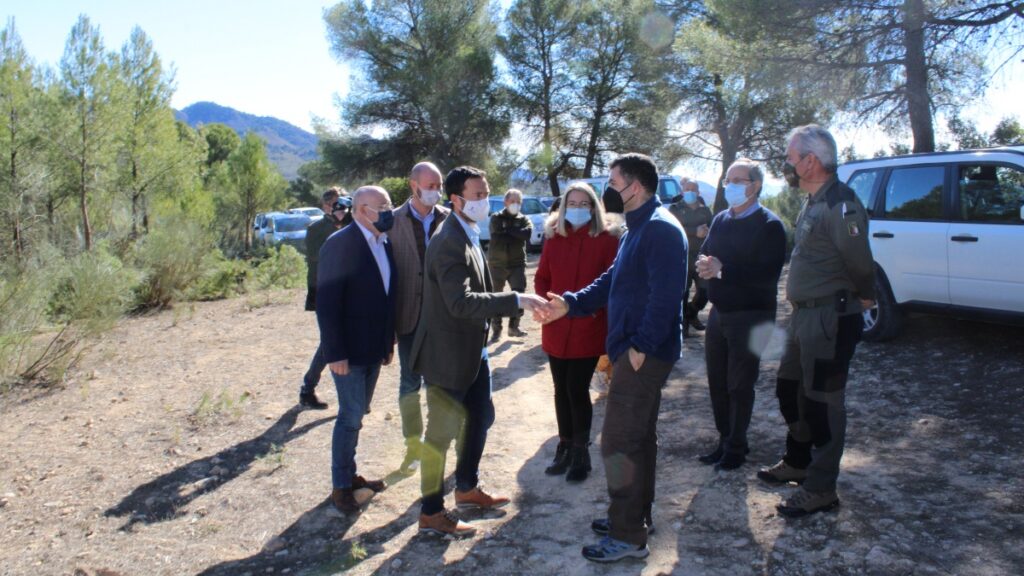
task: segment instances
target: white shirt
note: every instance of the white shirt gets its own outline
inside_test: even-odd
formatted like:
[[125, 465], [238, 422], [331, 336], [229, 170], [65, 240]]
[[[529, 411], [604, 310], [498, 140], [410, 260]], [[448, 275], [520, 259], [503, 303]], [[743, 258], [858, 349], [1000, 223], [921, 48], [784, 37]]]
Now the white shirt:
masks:
[[391, 273], [386, 251], [385, 246], [387, 240], [387, 236], [384, 232], [375, 237], [373, 233], [357, 221], [353, 222], [359, 227], [365, 238], [376, 262], [386, 294], [389, 294], [390, 278]]

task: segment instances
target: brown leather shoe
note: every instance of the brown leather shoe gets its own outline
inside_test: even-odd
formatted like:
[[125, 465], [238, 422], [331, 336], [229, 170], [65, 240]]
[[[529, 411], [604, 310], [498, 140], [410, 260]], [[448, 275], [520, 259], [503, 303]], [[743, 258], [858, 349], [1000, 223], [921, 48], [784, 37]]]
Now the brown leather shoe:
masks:
[[331, 502], [337, 510], [346, 515], [350, 515], [359, 512], [360, 506], [354, 496], [354, 490], [351, 488], [337, 488], [332, 490], [331, 498]]
[[442, 536], [450, 535], [456, 538], [468, 537], [475, 534], [476, 529], [456, 518], [449, 511], [444, 510], [432, 515], [419, 514], [419, 531], [422, 533], [436, 534]]
[[355, 475], [352, 479], [351, 486], [354, 491], [363, 488], [367, 488], [376, 493], [384, 491], [387, 486], [385, 480], [367, 480], [363, 477], [359, 475]]
[[506, 497], [494, 497], [486, 493], [478, 487], [465, 492], [456, 490], [455, 495], [456, 506], [461, 509], [469, 508], [492, 509], [503, 507], [509, 503], [510, 499]]

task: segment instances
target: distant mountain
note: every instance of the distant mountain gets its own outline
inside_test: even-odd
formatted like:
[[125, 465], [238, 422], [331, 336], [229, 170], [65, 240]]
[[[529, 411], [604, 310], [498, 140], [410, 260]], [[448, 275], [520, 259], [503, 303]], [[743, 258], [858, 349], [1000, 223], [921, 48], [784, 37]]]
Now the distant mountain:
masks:
[[241, 137], [251, 131], [262, 137], [266, 144], [268, 157], [278, 168], [284, 177], [289, 180], [296, 178], [299, 166], [317, 158], [317, 136], [278, 118], [253, 115], [211, 102], [197, 102], [175, 113], [177, 118], [193, 127], [205, 124], [221, 123], [233, 128]]

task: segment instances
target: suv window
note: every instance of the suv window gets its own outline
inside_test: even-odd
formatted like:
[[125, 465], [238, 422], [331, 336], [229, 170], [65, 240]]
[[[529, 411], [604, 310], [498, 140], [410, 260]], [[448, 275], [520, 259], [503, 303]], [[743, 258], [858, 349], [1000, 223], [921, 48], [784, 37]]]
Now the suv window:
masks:
[[525, 198], [523, 200], [521, 212], [526, 215], [538, 214], [548, 212], [539, 201], [535, 198]]
[[670, 202], [681, 195], [678, 185], [674, 179], [663, 179], [660, 181], [659, 192], [659, 197], [664, 202]]
[[1021, 207], [1024, 202], [1024, 172], [1014, 167], [991, 165], [961, 165], [959, 169], [958, 180], [960, 203], [960, 213], [963, 220], [974, 222], [1009, 223], [1024, 223], [1021, 218]]
[[869, 216], [873, 214], [874, 202], [874, 193], [879, 178], [882, 173], [882, 169], [872, 169], [858, 172], [851, 176], [847, 184], [855, 193], [861, 202], [865, 207]]
[[885, 189], [885, 214], [887, 218], [910, 220], [941, 220], [943, 215], [943, 187], [945, 167], [941, 165], [933, 166], [902, 168], [893, 168]]

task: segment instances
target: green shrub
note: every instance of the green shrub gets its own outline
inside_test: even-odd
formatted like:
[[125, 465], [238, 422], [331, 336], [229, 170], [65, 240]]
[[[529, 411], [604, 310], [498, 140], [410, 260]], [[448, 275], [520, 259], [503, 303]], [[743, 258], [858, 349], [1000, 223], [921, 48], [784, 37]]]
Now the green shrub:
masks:
[[411, 195], [411, 191], [408, 179], [399, 177], [388, 177], [381, 180], [378, 185], [386, 190], [390, 197], [392, 204], [396, 207], [404, 203]]
[[33, 353], [33, 339], [45, 322], [47, 306], [51, 289], [49, 271], [34, 265], [16, 270], [13, 266], [5, 269], [0, 274], [0, 389], [6, 389], [19, 380], [23, 368], [34, 362]]
[[156, 227], [154, 231], [141, 239], [135, 251], [135, 259], [139, 268], [143, 273], [143, 279], [138, 288], [136, 296], [136, 309], [163, 308], [170, 307], [174, 302], [183, 298], [188, 290], [204, 276], [204, 259], [214, 248], [212, 241], [197, 223], [179, 219], [169, 219]]
[[229, 298], [244, 293], [253, 273], [253, 269], [247, 261], [235, 259], [227, 259], [219, 249], [215, 249], [204, 257], [203, 267], [204, 271], [202, 276], [194, 286], [189, 290], [187, 295], [188, 299], [205, 301]]
[[257, 264], [252, 280], [257, 289], [278, 288], [296, 288], [305, 286], [306, 278], [306, 265], [304, 257], [293, 247], [289, 245], [282, 245], [268, 250], [268, 256]]

